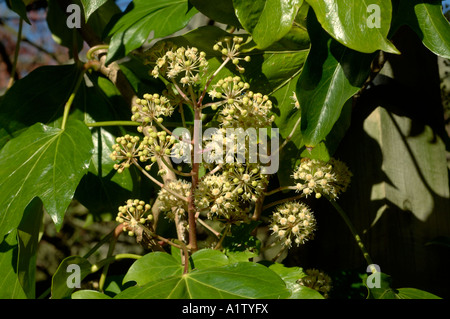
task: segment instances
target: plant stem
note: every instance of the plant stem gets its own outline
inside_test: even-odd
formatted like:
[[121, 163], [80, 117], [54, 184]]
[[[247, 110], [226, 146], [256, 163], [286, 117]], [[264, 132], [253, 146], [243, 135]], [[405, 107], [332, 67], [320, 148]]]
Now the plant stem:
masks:
[[293, 201], [297, 199], [303, 198], [305, 195], [302, 193], [296, 196], [291, 197], [282, 199], [271, 203], [266, 205], [262, 208], [263, 211], [268, 209], [274, 206], [284, 203], [284, 202]]
[[152, 176], [143, 168], [139, 165], [135, 159], [133, 159], [132, 162], [142, 173], [160, 187], [165, 189], [165, 190], [173, 195], [178, 198], [185, 201], [189, 201], [187, 197], [182, 196], [168, 188], [162, 183], [157, 180]]
[[219, 241], [215, 247], [214, 249], [217, 250], [221, 248], [222, 246], [222, 244], [224, 240], [231, 228], [231, 225], [227, 225]]
[[172, 167], [172, 165], [169, 165], [164, 157], [162, 155], [161, 159], [166, 166], [168, 168], [173, 172], [178, 175], [186, 177], [192, 176], [192, 173], [188, 173], [182, 172]]
[[73, 90], [68, 100], [65, 105], [64, 110], [61, 127], [61, 130], [64, 130], [65, 128], [70, 109], [76, 94], [84, 78], [85, 70], [82, 70], [77, 79], [77, 81]]
[[24, 18], [20, 18], [19, 23], [19, 27], [16, 44], [14, 55], [14, 59], [11, 72], [11, 76], [9, 82], [7, 86], [7, 90], [8, 89], [13, 85], [16, 72], [17, 65], [20, 48], [20, 44], [22, 39], [23, 19]]
[[281, 191], [288, 190], [294, 190], [297, 188], [294, 186], [282, 186], [278, 188], [271, 191], [265, 193], [265, 196], [269, 196]]
[[[123, 224], [119, 224], [114, 230], [113, 236], [111, 239], [107, 254], [107, 258], [111, 257], [114, 251], [117, 240], [120, 235], [123, 231]], [[99, 281], [99, 291], [103, 293], [103, 289], [109, 267], [109, 263], [107, 263], [104, 267], [101, 275]]]
[[194, 194], [198, 184], [199, 180], [199, 172], [200, 166], [196, 158], [197, 146], [199, 143], [199, 129], [198, 124], [201, 119], [201, 109], [198, 105], [194, 105], [194, 140], [194, 147], [193, 151], [194, 153], [192, 161], [193, 163], [191, 172], [192, 176], [191, 185], [191, 193], [188, 199], [188, 214], [189, 236], [189, 245], [192, 251], [196, 252], [197, 248], [196, 223], [196, 217], [195, 219], [196, 211], [195, 202], [194, 198]]
[[205, 85], [204, 89], [197, 103], [197, 106], [201, 108], [202, 102], [207, 92], [208, 88], [212, 81], [215, 77], [226, 64], [231, 60], [230, 57], [227, 57], [224, 61], [219, 67], [210, 77]]
[[[373, 262], [360, 237], [356, 229], [351, 221], [348, 217], [347, 215], [340, 205], [335, 201], [330, 198], [326, 195], [325, 196], [328, 200], [330, 202], [340, 215], [344, 221], [351, 232], [366, 261], [368, 265], [372, 265], [374, 263]], [[372, 272], [374, 272], [374, 267], [371, 267]]]

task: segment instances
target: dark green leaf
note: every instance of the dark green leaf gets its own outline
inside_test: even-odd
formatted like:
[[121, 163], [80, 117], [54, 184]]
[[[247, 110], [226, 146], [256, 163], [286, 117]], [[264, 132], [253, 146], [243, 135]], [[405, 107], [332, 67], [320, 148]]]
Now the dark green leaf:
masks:
[[62, 115], [64, 106], [72, 91], [76, 80], [79, 75], [79, 69], [74, 65], [65, 65], [61, 66], [44, 66], [36, 69], [23, 78], [16, 82], [6, 93], [1, 101], [0, 108], [0, 148], [4, 146], [8, 140], [17, 136], [27, 128], [32, 125], [38, 122], [48, 124], [54, 121]]
[[91, 134], [85, 124], [78, 121], [69, 121], [65, 129], [54, 128], [38, 123], [28, 129], [18, 137], [8, 142], [0, 153], [0, 164], [3, 168], [0, 172], [0, 186], [3, 190], [0, 194], [0, 204], [3, 208], [0, 214], [0, 232], [2, 236], [18, 226], [25, 208], [34, 197], [38, 196], [42, 201], [47, 211], [52, 218], [58, 230], [61, 226], [66, 209], [69, 205], [79, 181], [87, 170], [93, 147]]
[[209, 0], [190, 0], [191, 3], [201, 12], [211, 19], [218, 22], [237, 27], [241, 27], [241, 25], [235, 14], [232, 0], [227, 0], [215, 1], [213, 2]]
[[83, 49], [83, 39], [79, 33], [76, 28], [71, 28], [67, 27], [67, 21], [68, 17], [61, 7], [57, 0], [48, 0], [48, 4], [47, 15], [46, 17], [48, 26], [52, 34], [53, 39], [59, 44], [66, 47], [70, 50], [70, 54], [74, 54], [73, 49], [76, 48], [77, 53]]
[[355, 2], [351, 2], [344, 0], [306, 0], [314, 10], [318, 20], [324, 29], [334, 38], [342, 44], [354, 50], [366, 53], [372, 53], [378, 50], [382, 50], [391, 53], [399, 53], [395, 47], [387, 38], [390, 27], [392, 12], [392, 5], [390, 0], [364, 0]]
[[395, 30], [402, 25], [407, 25], [411, 27], [422, 40], [423, 44], [434, 53], [448, 59], [450, 58], [450, 24], [443, 14], [442, 9], [442, 2], [439, 0], [423, 1], [425, 0], [393, 0], [394, 7], [398, 6], [397, 12], [393, 19], [393, 25], [392, 29]]
[[329, 133], [340, 116], [343, 105], [349, 99], [361, 88], [370, 72], [370, 65], [374, 55], [361, 53], [347, 48], [330, 38], [320, 25], [311, 10], [308, 19], [308, 28], [312, 41], [312, 47], [298, 82], [296, 91], [300, 104], [302, 114], [301, 127], [304, 144], [308, 147], [314, 147], [324, 140]]
[[152, 39], [167, 36], [185, 27], [194, 14], [198, 12], [195, 8], [189, 8], [187, 0], [156, 0], [152, 1], [142, 0], [134, 0], [128, 7], [125, 13], [115, 24], [109, 34], [112, 35], [111, 41], [107, 57], [107, 63], [118, 57], [126, 55], [133, 50], [141, 46], [149, 37], [151, 32], [153, 31]]

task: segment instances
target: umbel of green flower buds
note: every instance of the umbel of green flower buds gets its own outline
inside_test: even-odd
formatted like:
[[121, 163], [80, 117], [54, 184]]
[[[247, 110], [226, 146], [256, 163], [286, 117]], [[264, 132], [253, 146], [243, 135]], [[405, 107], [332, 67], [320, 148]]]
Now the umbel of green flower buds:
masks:
[[241, 45], [244, 40], [243, 38], [238, 36], [231, 37], [226, 37], [221, 41], [217, 42], [212, 48], [216, 51], [220, 51], [224, 59], [229, 58], [236, 67], [239, 73], [245, 72], [245, 69], [241, 66], [239, 64], [241, 60], [248, 62], [250, 62], [250, 56], [240, 57], [240, 49]]
[[272, 103], [267, 95], [256, 93], [249, 91], [250, 85], [242, 81], [239, 76], [233, 77], [230, 76], [218, 81], [208, 93], [213, 100], [217, 99], [219, 101], [213, 104], [211, 108], [216, 109], [220, 106], [223, 106], [218, 119], [222, 124], [223, 127], [231, 127], [247, 129], [248, 128], [260, 128], [270, 126], [274, 120], [275, 116], [271, 115]]
[[302, 203], [294, 201], [295, 202], [290, 202], [277, 206], [275, 211], [272, 216], [271, 229], [274, 235], [278, 237], [278, 238], [284, 246], [290, 247], [293, 242], [298, 246], [313, 238], [316, 227], [316, 221], [314, 216], [309, 207]]
[[315, 193], [316, 198], [320, 198], [324, 194], [333, 199], [337, 198], [340, 193], [345, 192], [348, 187], [349, 186], [352, 174], [344, 163], [333, 158], [327, 163], [319, 160], [304, 158], [294, 172], [292, 176], [296, 181], [295, 187], [297, 192], [302, 192], [307, 197]]
[[205, 57], [207, 55], [202, 50], [200, 53], [196, 47], [187, 48], [181, 47], [177, 49], [168, 51], [156, 61], [156, 65], [151, 73], [156, 79], [160, 74], [170, 79], [177, 79], [183, 86], [188, 85], [195, 85], [200, 83], [200, 75], [204, 73], [208, 67], [208, 63]]
[[120, 206], [118, 209], [119, 211], [115, 220], [123, 225], [123, 231], [128, 233], [128, 235], [133, 236], [139, 231], [140, 226], [153, 221], [153, 214], [147, 214], [151, 208], [151, 206], [143, 201], [136, 199], [129, 199], [124, 206]]
[[115, 161], [118, 160], [122, 162], [119, 164], [115, 164], [114, 167], [118, 172], [118, 173], [122, 173], [124, 169], [129, 168], [134, 158], [138, 157], [138, 144], [141, 139], [137, 136], [131, 136], [127, 134], [126, 136], [116, 138], [116, 144], [112, 145], [113, 151], [110, 155], [110, 158]]
[[[152, 125], [153, 121], [162, 122], [163, 120], [162, 116], [170, 116], [173, 114], [174, 108], [171, 104], [169, 99], [163, 95], [155, 94], [144, 94], [142, 99], [136, 99], [135, 104], [132, 108], [132, 112], [133, 114], [131, 118], [132, 121], [140, 122], [144, 125]], [[139, 129], [142, 133], [142, 128]]]

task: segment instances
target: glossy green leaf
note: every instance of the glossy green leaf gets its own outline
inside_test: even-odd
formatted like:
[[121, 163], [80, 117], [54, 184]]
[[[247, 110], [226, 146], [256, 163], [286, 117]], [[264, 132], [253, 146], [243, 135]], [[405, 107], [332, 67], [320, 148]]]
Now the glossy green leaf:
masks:
[[108, 1], [109, 0], [81, 0], [81, 4], [82, 3], [85, 15], [86, 21], [88, 21], [92, 13], [93, 13]]
[[259, 0], [255, 1], [233, 0], [236, 14], [243, 27], [252, 35], [253, 39], [261, 49], [266, 48], [286, 35], [291, 28], [298, 10], [302, 4], [303, 0]]
[[190, 0], [191, 3], [202, 13], [211, 19], [218, 22], [237, 27], [242, 27], [235, 13], [232, 0], [227, 0], [215, 1], [213, 2], [209, 0]]
[[272, 271], [262, 265], [254, 263], [245, 262], [227, 265], [219, 267], [212, 267], [188, 273], [188, 274], [170, 277], [163, 280], [153, 281], [148, 283], [143, 286], [135, 286], [127, 289], [115, 297], [122, 299], [161, 299], [165, 298], [172, 299], [234, 299], [239, 298], [276, 299], [289, 297], [290, 293], [282, 279]]
[[17, 231], [14, 230], [5, 236], [1, 236], [2, 240], [0, 244], [0, 299], [26, 299], [27, 297], [19, 281], [17, 270], [18, 247], [17, 236]]
[[394, 7], [398, 8], [393, 18], [393, 30], [395, 30], [402, 25], [407, 25], [412, 28], [421, 39], [424, 45], [435, 54], [448, 59], [450, 58], [450, 24], [443, 14], [442, 9], [442, 2], [438, 0], [427, 1], [421, 0], [393, 0]]
[[52, 299], [61, 299], [70, 297], [73, 290], [81, 287], [76, 287], [85, 277], [91, 273], [91, 269], [92, 265], [87, 259], [79, 256], [71, 256], [64, 259], [60, 264], [58, 268], [52, 278], [51, 293]]
[[113, 299], [107, 295], [102, 293], [98, 291], [92, 290], [80, 290], [75, 292], [71, 295], [71, 299]]
[[182, 275], [183, 271], [183, 268], [181, 264], [181, 260], [177, 261], [174, 257], [169, 254], [161, 252], [153, 252], [155, 253], [150, 253], [135, 261], [128, 271], [124, 278], [123, 283], [134, 281], [141, 286], [149, 282], [161, 280], [169, 277]]
[[312, 46], [301, 75], [297, 83], [296, 93], [300, 103], [302, 116], [301, 123], [301, 128], [304, 144], [308, 147], [314, 147], [324, 140], [329, 133], [340, 116], [343, 105], [361, 88], [370, 73], [370, 65], [374, 55], [361, 53], [347, 48], [331, 38], [320, 26], [313, 12], [308, 13], [308, 28], [312, 41]]
[[2, 236], [18, 226], [22, 217], [24, 209], [34, 197], [38, 196], [42, 201], [46, 210], [52, 218], [58, 230], [61, 226], [66, 209], [69, 205], [79, 181], [87, 170], [93, 147], [91, 134], [85, 124], [78, 121], [69, 121], [65, 129], [54, 128], [38, 123], [32, 126], [20, 135], [7, 143], [0, 153], [0, 164], [3, 168], [0, 172], [0, 186], [2, 190], [0, 194], [0, 204], [3, 208], [0, 214], [0, 232]]
[[151, 1], [143, 0], [134, 0], [128, 7], [124, 14], [114, 25], [109, 34], [112, 35], [107, 57], [107, 63], [118, 57], [127, 55], [128, 53], [144, 44], [149, 37], [151, 32], [153, 31], [152, 39], [167, 36], [185, 27], [194, 14], [198, 12], [195, 8], [189, 6], [187, 0], [155, 0]]
[[343, 0], [306, 0], [314, 10], [321, 25], [330, 35], [342, 44], [354, 50], [366, 53], [372, 53], [378, 50], [382, 50], [391, 53], [399, 53], [395, 47], [387, 38], [390, 27], [392, 15], [392, 5], [390, 0], [364, 0], [355, 2]]

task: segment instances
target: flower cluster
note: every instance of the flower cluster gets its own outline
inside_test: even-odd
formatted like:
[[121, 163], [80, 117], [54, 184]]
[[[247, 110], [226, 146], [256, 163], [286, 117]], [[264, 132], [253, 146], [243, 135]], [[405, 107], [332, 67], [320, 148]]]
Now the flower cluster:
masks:
[[323, 272], [316, 269], [307, 269], [305, 272], [306, 276], [298, 280], [298, 283], [303, 286], [313, 289], [323, 294], [324, 298], [328, 298], [328, 294], [332, 288], [332, 280], [328, 275]]
[[304, 158], [291, 177], [298, 181], [295, 186], [296, 192], [303, 192], [307, 197], [313, 193], [315, 193], [316, 198], [320, 198], [324, 194], [333, 199], [337, 198], [338, 195], [346, 190], [349, 185], [352, 174], [344, 163], [336, 159], [332, 159], [327, 163], [319, 160]]
[[314, 215], [306, 205], [302, 203], [293, 201], [295, 202], [289, 202], [278, 206], [272, 216], [271, 230], [280, 240], [283, 245], [289, 247], [291, 246], [293, 240], [298, 245], [303, 244], [308, 240], [313, 238], [316, 227], [316, 221]]
[[116, 221], [124, 225], [123, 230], [128, 232], [128, 235], [133, 236], [138, 232], [140, 226], [153, 221], [153, 214], [147, 214], [151, 207], [151, 206], [143, 201], [136, 199], [129, 199], [124, 206], [120, 206], [118, 209], [119, 211], [116, 218]]
[[164, 186], [159, 192], [158, 197], [161, 203], [159, 210], [166, 213], [166, 217], [172, 220], [174, 220], [177, 215], [179, 216], [184, 214], [188, 209], [187, 202], [180, 199], [169, 192], [166, 188], [186, 198], [190, 196], [191, 192], [191, 183], [187, 182], [183, 180], [177, 180], [175, 181], [171, 181]]
[[181, 47], [175, 50], [168, 50], [165, 55], [157, 59], [156, 64], [151, 74], [156, 78], [161, 74], [165, 75], [168, 79], [173, 79], [177, 78], [182, 85], [195, 85], [200, 83], [200, 74], [204, 73], [208, 67], [208, 63], [205, 57], [207, 55], [202, 50], [200, 53], [196, 47], [187, 48]]
[[212, 216], [218, 216], [219, 218], [223, 218], [230, 222], [241, 221], [246, 218], [239, 206], [239, 194], [230, 180], [227, 174], [221, 174], [219, 175], [208, 175], [203, 178], [199, 184], [195, 192], [195, 204], [198, 209], [203, 210], [208, 210], [208, 218], [212, 218]]
[[223, 173], [228, 177], [231, 182], [232, 186], [234, 187], [233, 191], [237, 193], [243, 201], [251, 201], [255, 202], [261, 195], [264, 191], [268, 183], [267, 177], [263, 174], [261, 174], [261, 170], [259, 164], [255, 163], [254, 164], [250, 163], [244, 165], [240, 163], [233, 163], [225, 167], [225, 171]]
[[[174, 108], [168, 98], [163, 95], [155, 94], [144, 94], [143, 99], [136, 99], [135, 104], [132, 108], [133, 115], [130, 120], [140, 122], [144, 125], [152, 125], [153, 121], [158, 121], [156, 122], [162, 123], [164, 119], [160, 116], [171, 116], [174, 110]], [[139, 126], [138, 131], [142, 132], [143, 128]]]
[[149, 160], [153, 163], [144, 167], [146, 170], [150, 170], [152, 165], [157, 161], [157, 159], [163, 156], [169, 156], [171, 153], [171, 149], [176, 140], [176, 138], [172, 136], [168, 137], [166, 132], [162, 131], [156, 132], [152, 131], [146, 136], [143, 139], [139, 146], [138, 150], [139, 161], [144, 162]]
[[254, 128], [258, 128], [270, 126], [274, 120], [274, 116], [270, 115], [272, 108], [272, 103], [267, 95], [256, 93], [249, 91], [250, 85], [242, 81], [240, 77], [229, 77], [219, 80], [208, 93], [212, 99], [221, 99], [216, 103], [212, 104], [212, 108], [216, 110], [218, 106], [223, 106], [218, 120], [221, 122], [223, 127], [239, 127], [245, 130], [250, 127]]
[[116, 144], [112, 145], [113, 151], [110, 155], [110, 158], [114, 161], [118, 160], [122, 162], [114, 165], [114, 167], [118, 173], [122, 173], [124, 169], [129, 168], [132, 162], [138, 155], [138, 148], [137, 144], [139, 143], [140, 138], [137, 136], [131, 136], [127, 134], [127, 135], [120, 137], [116, 137]]
[[239, 72], [242, 73], [246, 70], [241, 66], [239, 64], [241, 60], [248, 62], [250, 62], [250, 56], [245, 56], [244, 58], [240, 57], [240, 49], [241, 45], [244, 40], [242, 37], [234, 36], [233, 38], [229, 37], [225, 37], [222, 41], [217, 42], [212, 48], [216, 51], [220, 51], [225, 58], [229, 58], [236, 67]]

